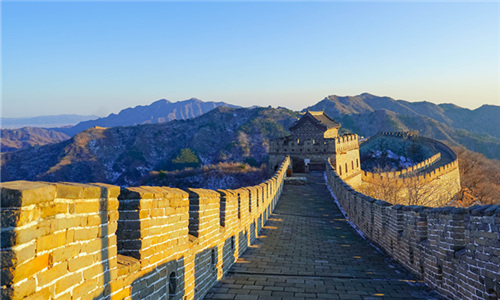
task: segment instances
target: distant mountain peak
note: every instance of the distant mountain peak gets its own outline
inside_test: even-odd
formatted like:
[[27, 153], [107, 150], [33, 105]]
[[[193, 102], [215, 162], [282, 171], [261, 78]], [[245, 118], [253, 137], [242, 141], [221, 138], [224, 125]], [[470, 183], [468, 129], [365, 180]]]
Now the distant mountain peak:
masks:
[[113, 113], [106, 117], [91, 121], [81, 122], [74, 126], [69, 128], [65, 128], [55, 129], [70, 135], [74, 135], [79, 132], [95, 126], [105, 127], [128, 126], [142, 124], [159, 123], [163, 123], [175, 120], [184, 119], [182, 120], [193, 118], [203, 114], [219, 106], [238, 107], [224, 102], [215, 102], [211, 101], [205, 102], [196, 98], [190, 98], [190, 99], [174, 102], [164, 99], [157, 100], [149, 105], [139, 105], [132, 108], [130, 107], [122, 110], [117, 114]]
[[317, 110], [324, 109], [326, 113], [341, 122], [343, 127], [361, 135], [369, 136], [381, 131], [417, 130], [423, 134], [436, 139], [446, 141], [452, 144], [461, 144], [472, 150], [481, 152], [491, 158], [500, 158], [500, 106], [490, 105], [484, 105], [474, 110], [467, 109], [453, 104], [437, 104], [426, 101], [413, 102], [402, 100], [396, 100], [390, 97], [373, 95], [365, 92], [357, 96], [344, 96], [330, 95], [316, 104], [304, 109]]
[[166, 99], [160, 99], [150, 104], [150, 106], [161, 104], [165, 104], [172, 103], [172, 102]]

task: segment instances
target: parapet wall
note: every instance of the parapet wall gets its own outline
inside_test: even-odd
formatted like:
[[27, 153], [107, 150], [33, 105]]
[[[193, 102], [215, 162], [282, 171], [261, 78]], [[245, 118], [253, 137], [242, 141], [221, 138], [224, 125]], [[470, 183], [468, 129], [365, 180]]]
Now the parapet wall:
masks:
[[[460, 175], [457, 155], [446, 145], [436, 140], [424, 137], [416, 136], [408, 132], [386, 132], [378, 134], [370, 139], [368, 143], [377, 140], [376, 136], [387, 136], [395, 138], [401, 138], [410, 139], [415, 143], [424, 144], [436, 154], [416, 165], [401, 171], [393, 172], [374, 173], [366, 171], [362, 171], [362, 183], [361, 190], [368, 195], [375, 197], [380, 197], [393, 204], [412, 204], [425, 205], [435, 207], [446, 205], [454, 195], [460, 191]], [[390, 194], [384, 196], [376, 193], [386, 189], [385, 194]], [[407, 197], [408, 193], [412, 193], [414, 197]]]
[[254, 240], [273, 210], [281, 194], [284, 178], [290, 161], [287, 157], [272, 178], [259, 185], [233, 190], [217, 190], [191, 189], [184, 191], [178, 189], [159, 187], [137, 187], [121, 189], [115, 186], [100, 184], [51, 183], [19, 181], [2, 183], [1, 210], [2, 298], [9, 299], [178, 299], [201, 299], [222, 276]]
[[441, 152], [448, 154], [451, 158], [452, 161], [457, 159], [457, 155], [447, 146], [441, 142], [434, 139], [413, 134], [412, 132], [405, 131], [403, 132], [380, 132], [375, 135], [364, 143], [370, 143], [373, 141], [375, 141], [377, 136], [384, 136], [397, 138], [402, 139], [412, 139], [414, 142], [419, 143], [425, 142], [432, 146], [435, 149], [433, 149], [436, 153]]
[[381, 177], [390, 178], [398, 178], [407, 176], [413, 174], [431, 166], [437, 162], [441, 159], [441, 153], [437, 153], [431, 157], [417, 164], [402, 170], [393, 172], [386, 172], [374, 173], [366, 171], [363, 171], [363, 180], [370, 180], [370, 176], [372, 178], [377, 176]]
[[327, 162], [327, 183], [349, 220], [374, 244], [388, 254], [431, 287], [451, 299], [497, 299], [500, 295], [500, 206], [474, 206], [467, 209], [450, 207], [434, 208], [415, 206], [392, 205], [386, 202], [369, 197], [356, 191], [339, 178], [333, 167]]
[[359, 149], [359, 144], [358, 135], [356, 134], [346, 134], [342, 136], [335, 138], [335, 151], [337, 154], [346, 151], [354, 149]]
[[269, 153], [274, 154], [282, 154], [286, 155], [297, 154], [313, 154], [317, 153], [321, 154], [326, 153], [335, 153], [335, 144], [337, 139], [309, 139], [303, 140], [295, 139], [288, 137], [284, 138], [277, 139], [270, 142], [270, 149]]

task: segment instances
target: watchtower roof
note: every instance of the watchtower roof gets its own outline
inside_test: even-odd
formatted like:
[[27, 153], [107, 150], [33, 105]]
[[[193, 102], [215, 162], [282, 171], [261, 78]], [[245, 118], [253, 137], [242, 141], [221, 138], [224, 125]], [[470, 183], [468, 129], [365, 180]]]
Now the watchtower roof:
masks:
[[298, 128], [301, 124], [307, 120], [310, 120], [319, 127], [320, 127], [325, 130], [326, 130], [334, 128], [340, 128], [341, 124], [337, 122], [326, 114], [324, 111], [311, 111], [307, 110], [305, 114], [296, 122], [289, 128], [292, 131]]

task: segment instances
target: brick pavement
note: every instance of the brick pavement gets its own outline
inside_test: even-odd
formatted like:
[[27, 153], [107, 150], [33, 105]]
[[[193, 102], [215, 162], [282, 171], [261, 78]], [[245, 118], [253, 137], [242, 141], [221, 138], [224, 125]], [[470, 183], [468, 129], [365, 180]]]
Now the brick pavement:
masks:
[[356, 233], [345, 220], [329, 193], [324, 182], [323, 173], [307, 173], [308, 184], [304, 186], [286, 185], [277, 207], [256, 241], [231, 268], [226, 276], [209, 291], [205, 299], [361, 299], [440, 299], [435, 293], [429, 293], [421, 283], [416, 282], [394, 262], [378, 252]]

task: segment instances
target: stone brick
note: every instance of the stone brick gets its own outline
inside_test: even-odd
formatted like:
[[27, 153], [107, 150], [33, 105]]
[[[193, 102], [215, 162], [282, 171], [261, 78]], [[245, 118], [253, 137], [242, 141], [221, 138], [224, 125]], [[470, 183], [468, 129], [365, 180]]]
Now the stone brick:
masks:
[[54, 228], [57, 232], [57, 230], [72, 228], [80, 227], [85, 225], [84, 222], [86, 220], [84, 217], [74, 216], [65, 216], [65, 217], [54, 220]]
[[49, 265], [49, 257], [48, 253], [43, 255], [37, 256], [23, 264], [17, 265], [13, 267], [5, 269], [2, 269], [2, 285], [7, 284], [7, 282], [14, 284], [26, 278], [28, 278], [34, 275], [45, 268]]
[[75, 241], [74, 234], [75, 236], [75, 229], [70, 229], [66, 230], [66, 243], [71, 243]]
[[119, 300], [126, 299], [130, 294], [130, 288], [126, 287], [128, 288], [123, 288], [117, 292], [111, 295], [111, 300]]
[[116, 198], [119, 196], [120, 192], [120, 187], [103, 183], [91, 183], [91, 185], [100, 187], [101, 189], [101, 198]]
[[85, 184], [70, 182], [65, 182], [63, 183], [57, 183], [56, 185], [58, 189], [58, 198], [81, 199], [97, 199], [101, 198], [101, 187]]
[[115, 211], [108, 213], [108, 222], [114, 222], [118, 221], [119, 217], [119, 215], [118, 211]]
[[27, 297], [23, 298], [23, 300], [33, 300], [46, 299], [50, 299], [51, 295], [51, 289], [50, 287], [46, 287], [32, 294]]
[[[86, 226], [91, 227], [89, 226], [93, 226], [100, 225], [102, 223], [101, 216], [102, 215], [96, 214], [89, 216], [87, 218]], [[104, 221], [105, 224], [107, 220], [107, 217]]]
[[54, 187], [45, 183], [25, 181], [14, 181], [10, 182], [6, 182], [2, 183], [1, 192], [1, 207], [5, 208], [10, 207], [18, 207], [31, 205], [54, 200], [56, 191]]
[[4, 249], [0, 250], [1, 268], [7, 268], [24, 263], [26, 261], [33, 258], [35, 255], [36, 243], [32, 243], [21, 247], [16, 247], [13, 249]]
[[76, 214], [91, 213], [95, 213], [100, 211], [100, 202], [96, 200], [97, 201], [80, 201], [73, 204], [73, 209], [71, 212]]
[[51, 253], [50, 254], [50, 258], [51, 264], [54, 263], [64, 261], [74, 257], [78, 255], [82, 249], [80, 245], [76, 244], [71, 244], [73, 245], [67, 245], [63, 247], [56, 249]]
[[81, 284], [75, 287], [72, 293], [73, 299], [80, 299], [84, 296], [86, 296], [90, 294], [90, 292], [98, 288], [97, 281], [97, 279], [90, 279], [88, 280], [83, 280], [85, 281]]
[[70, 272], [74, 272], [83, 268], [89, 267], [90, 266], [97, 261], [95, 255], [85, 255], [79, 257], [73, 258], [69, 260], [68, 261], [68, 269]]
[[49, 283], [55, 280], [68, 274], [68, 266], [67, 262], [64, 262], [57, 264], [50, 267], [45, 271], [37, 274], [38, 286], [43, 287]]
[[63, 292], [68, 289], [81, 283], [83, 279], [82, 277], [82, 273], [75, 273], [68, 275], [69, 276], [62, 277], [56, 282], [55, 289], [56, 294], [62, 293]]
[[34, 240], [40, 236], [40, 232], [36, 229], [36, 225], [19, 230], [11, 228], [2, 228], [1, 235], [0, 244], [0, 248], [7, 248], [12, 247], [16, 245], [19, 245], [30, 242]]
[[116, 233], [118, 225], [115, 221], [114, 223], [109, 223], [108, 226], [108, 235], [110, 235]]
[[68, 211], [68, 205], [67, 203], [57, 202], [52, 202], [48, 203], [45, 203], [39, 206], [40, 214], [40, 218], [44, 219], [50, 217], [54, 216], [58, 214], [66, 214]]
[[94, 239], [82, 244], [82, 247], [81, 247], [84, 252], [91, 253], [99, 252], [103, 250], [103, 243], [102, 239]]
[[34, 293], [36, 289], [36, 281], [34, 277], [33, 277], [29, 279], [25, 281], [24, 281], [20, 284], [15, 285], [13, 289], [12, 295], [9, 297], [12, 299], [21, 299]]
[[99, 231], [97, 227], [92, 227], [90, 228], [84, 228], [75, 230], [75, 241], [77, 241], [88, 240], [97, 238], [98, 234], [98, 230]]
[[119, 200], [136, 199], [152, 199], [154, 195], [154, 194], [150, 192], [139, 187], [128, 187], [130, 188], [126, 188], [122, 189], [118, 198]]
[[65, 245], [66, 243], [66, 233], [65, 231], [61, 231], [59, 232], [50, 234], [50, 235], [43, 236], [37, 239], [36, 243], [37, 249], [37, 251], [49, 250], [51, 249], [58, 248]]
[[18, 209], [10, 209], [0, 208], [1, 218], [0, 223], [1, 221], [1, 228], [12, 227], [21, 226], [25, 224], [25, 222], [20, 222], [21, 216], [22, 211]]
[[103, 274], [103, 268], [102, 264], [96, 264], [98, 265], [93, 265], [93, 266], [83, 271], [83, 278], [84, 280], [88, 280], [100, 275], [101, 277]]
[[71, 292], [68, 292], [61, 295], [58, 295], [57, 298], [59, 300], [70, 300], [74, 299], [71, 294]]

